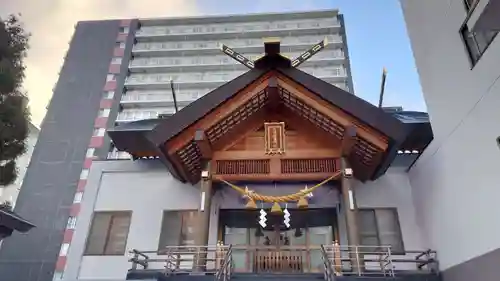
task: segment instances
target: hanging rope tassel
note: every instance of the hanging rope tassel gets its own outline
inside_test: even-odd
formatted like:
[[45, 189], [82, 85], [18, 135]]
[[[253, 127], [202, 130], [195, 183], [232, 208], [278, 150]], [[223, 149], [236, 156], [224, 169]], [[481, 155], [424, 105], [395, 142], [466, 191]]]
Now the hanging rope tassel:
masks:
[[249, 199], [246, 205], [247, 210], [248, 209], [256, 209], [257, 207], [257, 206], [254, 200], [250, 198]]
[[330, 181], [337, 178], [341, 175], [341, 171], [336, 171], [333, 175], [316, 185], [312, 187], [293, 194], [282, 196], [268, 196], [262, 195], [252, 192], [248, 192], [244, 189], [222, 179], [221, 181], [240, 193], [247, 196], [255, 201], [259, 201], [271, 203], [272, 202], [279, 202], [283, 203], [297, 201], [302, 197], [306, 196], [307, 194], [311, 193], [316, 189]]
[[271, 213], [282, 213], [282, 210], [280, 206], [277, 202], [275, 202], [272, 207], [271, 209]]
[[297, 203], [297, 207], [301, 209], [306, 208], [308, 207], [308, 203], [307, 199], [303, 196], [301, 197], [300, 197]]

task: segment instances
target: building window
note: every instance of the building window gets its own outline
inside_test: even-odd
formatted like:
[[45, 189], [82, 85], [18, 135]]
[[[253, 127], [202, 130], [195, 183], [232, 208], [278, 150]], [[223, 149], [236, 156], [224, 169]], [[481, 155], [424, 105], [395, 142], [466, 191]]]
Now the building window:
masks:
[[61, 246], [59, 256], [67, 256], [67, 255], [69, 248], [69, 243], [63, 243]]
[[70, 216], [68, 219], [67, 225], [66, 228], [69, 229], [75, 229], [76, 225], [76, 221], [77, 221], [76, 217]]
[[86, 157], [87, 158], [89, 158], [94, 157], [95, 149], [96, 148], [89, 148], [88, 150], [87, 148]]
[[105, 128], [96, 128], [95, 130], [94, 128], [93, 136], [97, 136], [100, 137], [104, 136], [106, 131]]
[[391, 246], [391, 252], [395, 254], [404, 254], [404, 245], [397, 212], [397, 208], [378, 208], [376, 209], [359, 209], [358, 213], [360, 230], [360, 244], [366, 246], [375, 246], [368, 251], [384, 251], [387, 249], [380, 249], [376, 246]]
[[475, 65], [479, 60], [482, 55], [486, 50], [495, 37], [499, 31], [490, 31], [470, 32], [467, 26], [468, 25], [464, 25], [460, 31], [462, 37], [465, 44], [466, 49], [470, 58], [472, 65]]
[[99, 113], [99, 117], [109, 117], [110, 111], [110, 109], [100, 109]]
[[95, 212], [93, 218], [90, 231], [87, 240], [85, 255], [122, 255], [125, 253], [126, 245], [131, 219], [131, 212], [125, 211], [120, 211], [116, 212]]
[[80, 203], [82, 201], [83, 193], [84, 192], [77, 192], [74, 197], [74, 199], [73, 203]]
[[467, 12], [471, 11], [474, 7], [477, 1], [478, 3], [478, 0], [477, 0], [464, 0], [464, 5]]
[[116, 81], [116, 75], [112, 74], [108, 74], [106, 78], [107, 83], [108, 82], [112, 81]]
[[119, 33], [129, 33], [129, 27], [120, 27]]
[[118, 57], [113, 57], [115, 58], [112, 58], [111, 64], [121, 64], [122, 62], [122, 58]]
[[158, 249], [160, 251], [168, 246], [186, 246], [195, 244], [194, 237], [194, 233], [196, 221], [196, 211], [164, 211], [163, 216], [162, 225]]
[[113, 99], [115, 92], [113, 91], [105, 91], [103, 95], [105, 99]]
[[86, 180], [88, 177], [89, 171], [88, 169], [84, 169], [81, 171], [80, 178], [82, 180]]
[[62, 280], [63, 276], [63, 272], [54, 272], [53, 279], [54, 280]]
[[118, 48], [125, 49], [126, 45], [125, 42], [116, 42], [115, 46]]

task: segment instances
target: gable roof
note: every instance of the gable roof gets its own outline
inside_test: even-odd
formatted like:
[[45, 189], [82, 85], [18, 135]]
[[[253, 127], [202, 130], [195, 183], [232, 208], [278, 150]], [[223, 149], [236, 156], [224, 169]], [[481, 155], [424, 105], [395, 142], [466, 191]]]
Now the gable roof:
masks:
[[[396, 155], [399, 147], [407, 138], [410, 130], [398, 119], [381, 109], [352, 94], [296, 68], [291, 67], [290, 60], [275, 52], [271, 54], [267, 54], [255, 62], [255, 67], [247, 72], [219, 87], [185, 107], [175, 114], [165, 119], [160, 119], [154, 122], [148, 122], [147, 130], [141, 130], [140, 144], [146, 140], [151, 144], [150, 148], [159, 151], [162, 159], [175, 177], [180, 179], [179, 175], [168, 157], [160, 147], [202, 118], [255, 82], [265, 77], [270, 71], [274, 71], [301, 85], [312, 93], [368, 126], [386, 136], [389, 141], [389, 148], [385, 153], [382, 164], [378, 166], [373, 177], [377, 177], [384, 173]], [[126, 150], [132, 146], [133, 141], [129, 139], [128, 144], [120, 144], [115, 141], [116, 147], [120, 150]], [[126, 128], [117, 128], [109, 132], [111, 137], [127, 130]], [[158, 122], [153, 128], [148, 126]], [[134, 126], [143, 127], [141, 123]]]

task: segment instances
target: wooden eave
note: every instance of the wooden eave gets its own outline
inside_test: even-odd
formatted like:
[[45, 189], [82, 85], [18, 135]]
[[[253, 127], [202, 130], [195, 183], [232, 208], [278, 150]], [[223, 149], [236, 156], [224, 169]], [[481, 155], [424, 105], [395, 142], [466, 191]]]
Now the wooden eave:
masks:
[[[295, 82], [280, 72], [271, 70], [226, 101], [170, 139], [163, 144], [163, 149], [186, 181], [197, 182], [201, 171], [201, 160], [213, 157], [221, 157], [224, 152], [215, 152], [222, 149], [254, 126], [262, 125], [263, 119], [278, 106], [296, 114], [294, 122], [303, 122], [307, 119], [316, 120], [303, 126], [315, 125], [328, 134], [332, 140], [342, 140], [344, 131], [350, 127], [355, 127], [357, 134], [356, 142], [352, 146], [353, 151], [350, 155], [353, 168], [359, 172], [355, 175], [363, 181], [371, 178], [388, 148], [389, 144], [388, 137], [334, 105], [322, 99], [316, 94]], [[199, 140], [195, 140], [196, 134], [202, 134], [205, 143], [201, 146]], [[237, 115], [245, 115], [245, 121], [237, 120]], [[257, 179], [259, 175], [251, 175], [248, 179]], [[299, 116], [306, 116], [306, 119], [297, 117]]]

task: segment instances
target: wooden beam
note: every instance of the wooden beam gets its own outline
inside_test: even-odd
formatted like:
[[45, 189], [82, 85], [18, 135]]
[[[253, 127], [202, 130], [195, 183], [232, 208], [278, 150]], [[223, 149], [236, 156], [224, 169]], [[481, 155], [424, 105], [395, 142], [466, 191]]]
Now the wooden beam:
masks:
[[307, 89], [286, 77], [282, 75], [278, 74], [278, 84], [282, 87], [295, 95], [309, 105], [313, 107], [321, 113], [331, 118], [336, 121], [344, 127], [354, 125], [358, 128], [358, 135], [370, 142], [382, 150], [386, 150], [388, 146], [388, 139], [382, 134], [366, 125], [344, 112], [339, 108], [318, 97], [316, 94], [312, 93]]
[[277, 159], [316, 159], [333, 158], [337, 158], [341, 157], [340, 149], [306, 149], [304, 150], [289, 150], [284, 154], [268, 155], [263, 153], [263, 151], [250, 151], [246, 150], [224, 151], [214, 151], [213, 156], [213, 160], [246, 160]]
[[202, 156], [202, 159], [211, 159], [213, 154], [213, 151], [204, 131], [200, 129], [201, 130], [196, 130], [194, 137], [194, 140], [200, 151]]
[[267, 89], [269, 102], [268, 107], [269, 111], [273, 112], [279, 105], [281, 101], [279, 94], [278, 82], [276, 76], [274, 76], [269, 78], [268, 83], [268, 87]]
[[356, 131], [356, 127], [352, 126], [349, 126], [344, 128], [344, 133], [342, 141], [341, 148], [342, 156], [346, 157], [350, 154], [352, 149], [356, 143], [356, 136], [357, 132]]
[[321, 181], [326, 179], [330, 177], [333, 173], [298, 173], [294, 174], [263, 174], [231, 175], [221, 175], [215, 174], [212, 176], [212, 180], [218, 182], [225, 180], [230, 182], [239, 181], [253, 181], [257, 182], [278, 181]]
[[205, 130], [232, 114], [235, 109], [251, 100], [254, 96], [263, 90], [268, 86], [267, 79], [275, 73], [271, 71], [255, 81], [240, 92], [217, 107], [211, 112], [171, 139], [167, 141], [166, 145], [169, 154], [182, 148], [187, 142], [191, 141], [196, 130], [200, 129]]

